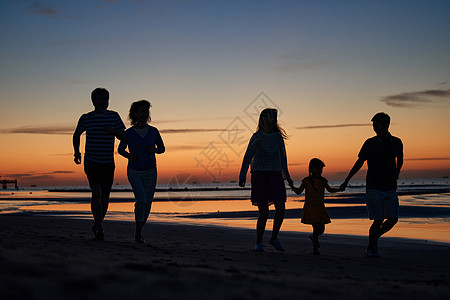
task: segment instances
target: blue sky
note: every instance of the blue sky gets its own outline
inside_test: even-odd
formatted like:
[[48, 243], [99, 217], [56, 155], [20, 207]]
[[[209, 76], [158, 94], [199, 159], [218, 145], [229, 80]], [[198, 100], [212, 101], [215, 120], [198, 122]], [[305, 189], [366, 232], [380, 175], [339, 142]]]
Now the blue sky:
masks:
[[[32, 126], [32, 134], [47, 133], [51, 127], [68, 133], [75, 124], [80, 114], [92, 109], [89, 97], [90, 91], [99, 85], [111, 91], [111, 109], [118, 111], [125, 122], [130, 103], [139, 99], [149, 99], [153, 104], [152, 113], [155, 124], [166, 129], [224, 128], [237, 116], [245, 117], [243, 110], [260, 92], [266, 93], [283, 111], [282, 122], [292, 137], [292, 144], [297, 145], [312, 137], [297, 128], [304, 127], [367, 123], [376, 111], [386, 111], [392, 115], [399, 133], [411, 140], [431, 132], [448, 132], [450, 85], [450, 1], [131, 1], [108, 1], [102, 0], [54, 1], [5, 0], [0, 3], [0, 132], [5, 140], [21, 138], [12, 131], [23, 126]], [[337, 136], [359, 137], [351, 151], [356, 152], [361, 140], [372, 133], [351, 128], [334, 131], [320, 130], [325, 139], [338, 143]], [[217, 137], [216, 132], [199, 136], [171, 135], [166, 138], [176, 146], [188, 143], [190, 139], [205, 144]], [[434, 157], [450, 158], [450, 145], [436, 136], [430, 143]], [[416, 153], [431, 151], [414, 143]], [[69, 142], [63, 153], [71, 154]], [[419, 119], [426, 120], [424, 124], [417, 124]], [[312, 155], [313, 150], [307, 150], [305, 155]]]
[[[188, 93], [194, 90], [204, 90], [208, 98], [213, 94], [247, 86], [262, 90], [273, 85], [291, 88], [302, 84], [335, 89], [351, 87], [369, 89], [372, 85], [390, 92], [432, 88], [449, 79], [450, 54], [450, 3], [445, 1], [104, 1], [2, 1], [0, 28], [2, 44], [1, 55], [3, 99], [14, 94], [17, 84], [25, 85], [40, 93], [52, 86], [57, 91], [68, 90], [67, 85], [80, 89], [102, 84], [113, 89], [139, 90], [145, 87], [149, 90], [177, 86]], [[205, 103], [204, 99], [191, 99], [197, 103]]]

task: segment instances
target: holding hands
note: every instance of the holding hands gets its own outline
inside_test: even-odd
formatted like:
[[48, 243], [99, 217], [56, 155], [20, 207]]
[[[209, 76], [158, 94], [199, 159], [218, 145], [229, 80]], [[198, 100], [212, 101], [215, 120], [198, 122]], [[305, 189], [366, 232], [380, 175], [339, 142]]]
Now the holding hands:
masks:
[[348, 186], [349, 180], [347, 179], [340, 185], [339, 190], [340, 191], [345, 191], [346, 187]]
[[301, 191], [300, 188], [297, 188], [293, 186], [291, 187], [294, 192], [298, 195], [302, 193], [302, 189]]
[[303, 182], [298, 188], [294, 186], [293, 181], [292, 184], [290, 184], [291, 189], [298, 195], [300, 195], [303, 191], [305, 189], [305, 185]]
[[294, 184], [293, 180], [291, 178], [287, 178], [289, 179], [286, 179], [288, 183], [288, 185], [292, 188]]

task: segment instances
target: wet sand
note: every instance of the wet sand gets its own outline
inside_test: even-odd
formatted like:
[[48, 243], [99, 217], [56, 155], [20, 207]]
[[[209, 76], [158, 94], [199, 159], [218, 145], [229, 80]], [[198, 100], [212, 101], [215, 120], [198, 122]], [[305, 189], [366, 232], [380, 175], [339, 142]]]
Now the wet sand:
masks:
[[251, 252], [256, 234], [253, 230], [220, 227], [154, 223], [148, 224], [144, 230], [145, 244], [134, 243], [134, 226], [133, 222], [105, 221], [106, 241], [92, 240], [91, 221], [70, 219], [59, 217], [23, 215], [0, 215], [0, 298], [5, 299], [105, 299], [168, 299], [231, 299], [267, 299], [271, 298], [320, 299], [330, 298], [345, 299], [446, 299], [450, 293], [450, 245], [395, 238], [381, 238], [380, 243], [381, 258], [368, 258], [364, 256], [366, 238], [351, 236], [326, 234], [321, 241], [321, 256], [311, 255], [311, 243], [306, 233], [281, 232], [280, 239], [287, 252], [277, 252], [267, 242], [270, 237], [270, 229], [265, 234], [265, 253]]

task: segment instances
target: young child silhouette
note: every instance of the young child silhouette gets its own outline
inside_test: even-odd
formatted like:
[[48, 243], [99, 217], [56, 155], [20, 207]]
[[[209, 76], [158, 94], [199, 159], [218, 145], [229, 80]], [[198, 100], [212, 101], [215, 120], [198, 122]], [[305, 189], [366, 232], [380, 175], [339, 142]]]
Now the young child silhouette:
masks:
[[309, 176], [304, 178], [301, 185], [298, 188], [291, 186], [293, 190], [296, 194], [301, 194], [305, 189], [305, 201], [303, 209], [301, 222], [305, 224], [311, 224], [313, 228], [313, 232], [310, 238], [313, 244], [313, 254], [317, 255], [321, 254], [318, 250], [320, 244], [318, 238], [325, 232], [325, 225], [331, 222], [324, 204], [324, 190], [334, 193], [335, 192], [342, 191], [338, 188], [334, 188], [330, 187], [327, 180], [322, 175], [323, 168], [325, 165], [319, 158], [312, 158], [309, 164]]

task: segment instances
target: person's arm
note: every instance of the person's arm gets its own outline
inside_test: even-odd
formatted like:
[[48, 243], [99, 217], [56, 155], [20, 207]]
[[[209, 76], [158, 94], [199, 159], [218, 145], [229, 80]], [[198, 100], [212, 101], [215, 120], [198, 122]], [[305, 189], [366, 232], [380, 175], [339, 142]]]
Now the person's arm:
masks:
[[299, 186], [301, 187], [295, 188], [297, 187], [292, 186], [293, 191], [298, 195], [300, 195], [303, 191], [305, 189], [306, 185], [303, 181], [301, 185]]
[[73, 135], [73, 139], [74, 157], [74, 162], [77, 164], [81, 164], [81, 157], [80, 148], [80, 140], [81, 134], [76, 131], [75, 131]]
[[131, 155], [127, 150], [126, 152], [127, 144], [127, 140], [121, 140], [118, 147], [118, 153], [122, 156], [128, 159], [132, 156]]
[[103, 131], [104, 131], [114, 136], [121, 141], [126, 140], [127, 136], [125, 132], [126, 127], [125, 126], [119, 114], [115, 112], [113, 112], [115, 115], [115, 120], [113, 125], [107, 124], [103, 125]]
[[333, 193], [341, 191], [341, 189], [339, 188], [334, 188], [329, 186], [328, 182], [326, 183], [325, 184], [325, 188], [328, 192]]
[[403, 158], [403, 146], [401, 143], [401, 147], [400, 152], [397, 156], [396, 161], [396, 176], [395, 180], [398, 180], [400, 172], [402, 168], [404, 159]]
[[165, 147], [161, 136], [158, 130], [157, 132], [157, 136], [155, 142], [155, 148], [151, 151], [157, 154], [161, 154], [165, 152]]
[[81, 160], [80, 145], [80, 138], [82, 134], [86, 129], [85, 125], [85, 121], [86, 115], [82, 115], [79, 119], [75, 130], [73, 136], [74, 159], [75, 164], [81, 164]]
[[288, 181], [289, 186], [293, 186], [293, 181], [290, 177], [290, 175], [288, 169], [287, 160], [287, 156], [284, 141], [282, 138], [281, 143], [281, 154], [282, 170], [282, 174], [284, 178], [284, 179]]
[[398, 180], [402, 166], [403, 166], [403, 156], [399, 157], [397, 157], [397, 162], [396, 160], [397, 165], [396, 172], [396, 178], [394, 179]]
[[120, 131], [115, 131], [113, 134], [115, 137], [121, 141], [126, 141], [127, 137], [124, 130]]
[[362, 158], [358, 158], [356, 162], [354, 164], [347, 177], [344, 182], [345, 183], [342, 183], [339, 189], [342, 191], [346, 188], [351, 178], [361, 169], [364, 164], [365, 159], [364, 161]]
[[241, 167], [239, 178], [239, 186], [244, 187], [246, 182], [246, 174], [247, 174], [250, 163], [256, 151], [258, 140], [255, 134], [251, 137], [251, 138], [245, 153]]

